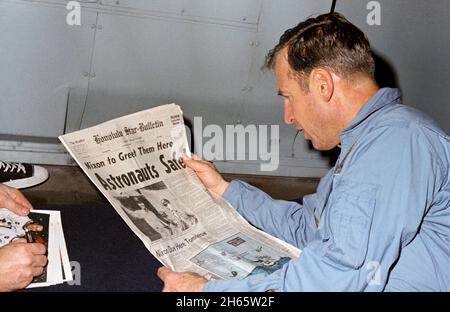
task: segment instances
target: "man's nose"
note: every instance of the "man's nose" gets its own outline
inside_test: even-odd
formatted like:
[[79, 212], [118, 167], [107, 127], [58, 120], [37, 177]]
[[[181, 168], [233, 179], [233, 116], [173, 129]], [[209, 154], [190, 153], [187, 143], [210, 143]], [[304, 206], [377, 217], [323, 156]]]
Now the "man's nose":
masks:
[[284, 120], [286, 124], [292, 124], [294, 121], [294, 116], [292, 110], [292, 109], [289, 103], [285, 101], [284, 106]]

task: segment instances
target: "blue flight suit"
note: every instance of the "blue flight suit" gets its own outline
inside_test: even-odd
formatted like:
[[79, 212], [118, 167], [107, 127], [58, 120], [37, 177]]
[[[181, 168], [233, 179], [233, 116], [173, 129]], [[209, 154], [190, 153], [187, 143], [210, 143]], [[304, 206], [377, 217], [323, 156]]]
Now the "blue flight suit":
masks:
[[400, 104], [400, 93], [397, 89], [383, 88], [378, 91], [361, 109], [352, 122], [340, 132], [341, 144], [341, 153], [336, 165], [321, 179], [316, 194], [304, 196], [303, 206], [291, 201], [274, 200], [263, 192], [241, 181], [232, 181], [224, 193], [224, 198], [251, 223], [269, 233], [302, 249], [300, 257], [290, 261], [272, 274], [259, 274], [240, 280], [213, 280], [205, 284], [204, 291], [422, 291], [450, 291], [450, 139], [429, 117], [410, 107]]

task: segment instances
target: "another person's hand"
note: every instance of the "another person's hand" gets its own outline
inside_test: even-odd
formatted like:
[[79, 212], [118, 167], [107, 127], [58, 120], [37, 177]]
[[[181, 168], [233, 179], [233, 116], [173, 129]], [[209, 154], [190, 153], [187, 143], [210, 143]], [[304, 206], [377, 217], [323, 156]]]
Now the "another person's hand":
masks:
[[29, 212], [32, 208], [31, 204], [24, 196], [19, 190], [10, 187], [0, 183], [0, 208], [6, 208], [11, 211], [18, 215], [24, 216], [29, 214]]
[[11, 291], [26, 288], [30, 283], [34, 276], [38, 276], [43, 273], [43, 269], [47, 263], [46, 250], [44, 245], [37, 243], [26, 243], [26, 239], [18, 239], [11, 242], [11, 243], [0, 248], [0, 291]]
[[206, 188], [211, 192], [217, 195], [222, 196], [229, 183], [230, 182], [225, 181], [214, 165], [214, 164], [208, 161], [201, 160], [197, 155], [192, 154], [193, 158], [190, 159], [186, 157], [183, 158], [183, 161], [190, 169], [194, 170], [197, 175]]
[[207, 280], [201, 276], [195, 273], [189, 272], [175, 272], [165, 267], [160, 267], [157, 273], [158, 277], [164, 282], [163, 292], [201, 292]]
[[24, 229], [27, 231], [35, 232], [39, 232], [43, 230], [43, 226], [39, 224], [35, 223], [31, 223], [33, 222], [31, 221], [24, 225]]

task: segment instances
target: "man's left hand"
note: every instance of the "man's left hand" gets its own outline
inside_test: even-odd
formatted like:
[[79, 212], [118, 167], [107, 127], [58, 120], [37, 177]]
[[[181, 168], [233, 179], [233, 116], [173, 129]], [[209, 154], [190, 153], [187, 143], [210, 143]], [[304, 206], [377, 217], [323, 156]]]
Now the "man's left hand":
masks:
[[6, 208], [11, 211], [19, 215], [25, 216], [29, 214], [30, 209], [32, 209], [32, 205], [24, 196], [21, 192], [16, 189], [10, 187], [0, 183], [0, 208]]
[[163, 292], [201, 292], [207, 280], [201, 276], [195, 273], [189, 272], [175, 272], [165, 267], [160, 267], [157, 273], [158, 277], [164, 282]]

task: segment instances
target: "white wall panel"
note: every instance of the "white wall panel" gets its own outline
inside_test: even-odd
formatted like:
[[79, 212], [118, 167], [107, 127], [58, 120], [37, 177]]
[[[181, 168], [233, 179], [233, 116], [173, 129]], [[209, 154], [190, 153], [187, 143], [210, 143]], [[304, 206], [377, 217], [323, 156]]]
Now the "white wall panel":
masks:
[[19, 1], [15, 3], [9, 2], [0, 2], [0, 133], [19, 135], [53, 137], [63, 133], [68, 100], [76, 113], [83, 107], [87, 90], [87, 79], [81, 74], [89, 70], [91, 46], [93, 39], [93, 32], [90, 26], [95, 20], [95, 13], [84, 12], [83, 17], [84, 23], [80, 26], [67, 26], [66, 21], [67, 10], [60, 6], [45, 6]]
[[221, 21], [225, 22], [228, 21], [251, 24], [256, 24], [258, 21], [259, 11], [262, 0], [174, 0], [166, 1], [168, 0], [102, 0], [101, 4], [106, 7], [130, 9], [134, 9], [151, 14], [167, 14], [175, 16], [182, 16], [186, 18], [194, 18]]
[[233, 124], [243, 99], [243, 89], [247, 82], [251, 61], [251, 43], [255, 36], [253, 32], [213, 25], [148, 18], [135, 18], [128, 16], [101, 14], [98, 21], [102, 29], [97, 32], [93, 62], [93, 71], [96, 77], [91, 80], [86, 108], [81, 127], [86, 127], [124, 114], [173, 101], [181, 104], [188, 119], [197, 116], [211, 117], [209, 122], [220, 123], [226, 121]]

